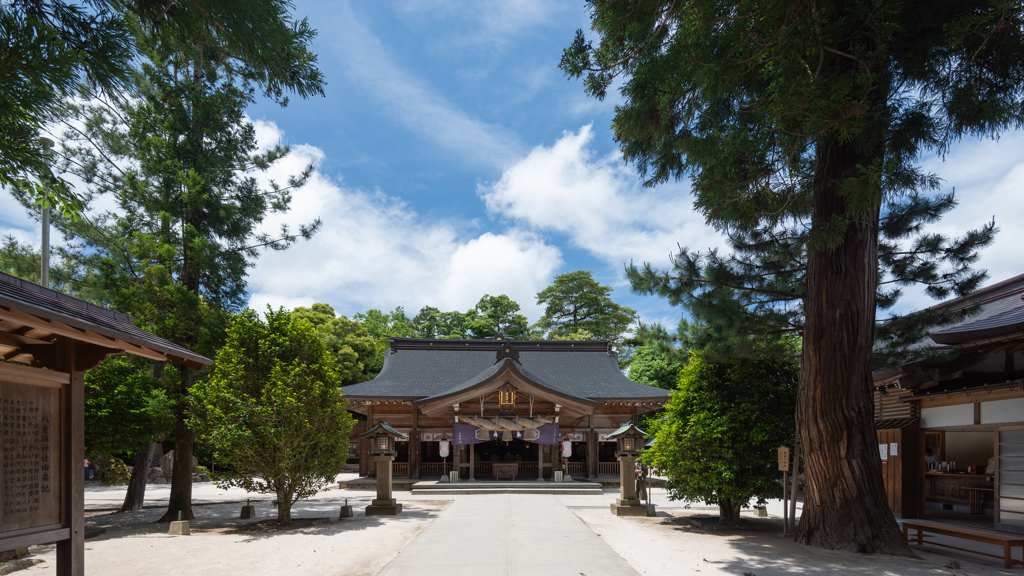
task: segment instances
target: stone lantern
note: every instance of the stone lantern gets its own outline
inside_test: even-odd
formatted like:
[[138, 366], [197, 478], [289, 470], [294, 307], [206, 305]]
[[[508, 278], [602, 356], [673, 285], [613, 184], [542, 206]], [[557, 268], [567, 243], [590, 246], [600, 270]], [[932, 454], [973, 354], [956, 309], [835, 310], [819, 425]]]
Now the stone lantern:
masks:
[[395, 444], [396, 439], [408, 439], [408, 435], [398, 432], [387, 421], [382, 421], [359, 436], [368, 439], [371, 443], [370, 452], [376, 463], [377, 496], [366, 509], [365, 515], [398, 515], [403, 507], [392, 496], [392, 463], [396, 455]]
[[618, 449], [615, 454], [620, 464], [620, 496], [611, 506], [611, 512], [617, 516], [648, 516], [648, 509], [637, 496], [635, 472], [635, 464], [645, 444], [646, 433], [638, 428], [631, 421], [623, 424], [614, 432], [606, 436], [606, 439], [616, 441]]

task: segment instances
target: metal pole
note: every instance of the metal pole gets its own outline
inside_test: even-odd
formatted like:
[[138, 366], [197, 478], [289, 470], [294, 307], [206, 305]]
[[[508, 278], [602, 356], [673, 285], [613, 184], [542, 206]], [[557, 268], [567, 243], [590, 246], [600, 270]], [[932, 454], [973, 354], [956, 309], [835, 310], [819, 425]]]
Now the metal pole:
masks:
[[[42, 211], [41, 265], [40, 284], [45, 288], [49, 288], [49, 267], [50, 245], [50, 210], [47, 199], [47, 205]], [[48, 138], [41, 136], [38, 140], [41, 145], [48, 150], [53, 148], [54, 142]], [[49, 192], [47, 185], [46, 191]]]
[[788, 528], [789, 524], [788, 511], [788, 502], [786, 490], [788, 482], [788, 471], [784, 470], [783, 489], [783, 504], [784, 522], [783, 537], [788, 536]]
[[799, 437], [794, 444], [793, 457], [793, 464], [792, 487], [790, 500], [789, 504], [790, 508], [789, 520], [794, 534], [796, 530], [796, 503], [798, 492], [798, 481], [800, 465], [800, 446]]
[[42, 237], [41, 260], [41, 279], [40, 284], [45, 288], [49, 288], [49, 268], [50, 246], [50, 208], [48, 206], [43, 209], [42, 216]]

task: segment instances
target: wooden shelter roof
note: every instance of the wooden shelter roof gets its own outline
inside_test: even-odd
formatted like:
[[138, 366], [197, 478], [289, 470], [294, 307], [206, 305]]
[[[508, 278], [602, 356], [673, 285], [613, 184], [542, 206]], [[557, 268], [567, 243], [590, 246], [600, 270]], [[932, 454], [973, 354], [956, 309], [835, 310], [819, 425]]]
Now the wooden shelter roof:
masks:
[[398, 398], [420, 404], [457, 397], [463, 392], [487, 385], [503, 373], [512, 372], [540, 389], [553, 391], [554, 395], [577, 399], [580, 404], [593, 405], [603, 401], [632, 399], [667, 400], [669, 391], [631, 381], [619, 369], [616, 355], [608, 341], [523, 341], [490, 339], [482, 340], [446, 340], [391, 338], [391, 349], [386, 354], [383, 368], [377, 378], [345, 387], [344, 392], [349, 398]]
[[51, 355], [57, 336], [63, 336], [107, 349], [112, 353], [126, 352], [156, 360], [169, 360], [196, 368], [211, 364], [211, 360], [152, 334], [135, 326], [131, 316], [109, 310], [0, 272], [0, 359], [4, 360], [40, 364], [41, 359]]

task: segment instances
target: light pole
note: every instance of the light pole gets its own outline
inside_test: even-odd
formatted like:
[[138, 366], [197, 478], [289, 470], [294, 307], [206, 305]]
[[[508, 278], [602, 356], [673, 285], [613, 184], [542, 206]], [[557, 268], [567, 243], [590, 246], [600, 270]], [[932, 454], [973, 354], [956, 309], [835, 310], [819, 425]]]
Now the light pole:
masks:
[[[40, 284], [45, 288], [49, 288], [49, 268], [50, 246], [50, 212], [49, 199], [46, 198], [42, 214], [41, 251], [41, 265]], [[41, 136], [38, 140], [43, 147], [51, 151], [55, 143], [48, 138]], [[44, 189], [48, 186], [44, 182]]]

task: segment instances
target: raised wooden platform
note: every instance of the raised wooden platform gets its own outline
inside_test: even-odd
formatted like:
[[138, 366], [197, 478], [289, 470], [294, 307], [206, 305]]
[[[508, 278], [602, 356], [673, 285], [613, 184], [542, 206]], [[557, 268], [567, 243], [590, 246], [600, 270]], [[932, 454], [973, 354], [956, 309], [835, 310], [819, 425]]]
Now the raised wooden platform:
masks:
[[418, 482], [412, 486], [412, 493], [418, 495], [423, 494], [428, 495], [481, 494], [552, 494], [575, 495], [603, 495], [602, 484], [591, 482], [576, 481], [570, 482], [547, 482], [527, 481], [501, 482], [481, 480], [473, 481], [464, 481], [456, 483], [441, 483], [437, 481], [432, 480]]
[[[1005, 568], [1011, 568], [1015, 565], [1020, 565], [1024, 563], [1011, 557], [1012, 547], [1024, 547], [1024, 536], [985, 530], [981, 530], [952, 525], [920, 520], [907, 520], [902, 522], [903, 531], [908, 543], [915, 541], [919, 545], [924, 544], [925, 533], [942, 535], [1002, 546], [1004, 551], [1003, 556], [942, 544], [932, 541], [927, 544], [1003, 559]], [[912, 540], [910, 530], [916, 530], [916, 537]]]

